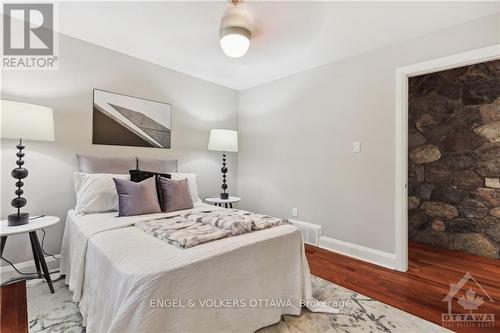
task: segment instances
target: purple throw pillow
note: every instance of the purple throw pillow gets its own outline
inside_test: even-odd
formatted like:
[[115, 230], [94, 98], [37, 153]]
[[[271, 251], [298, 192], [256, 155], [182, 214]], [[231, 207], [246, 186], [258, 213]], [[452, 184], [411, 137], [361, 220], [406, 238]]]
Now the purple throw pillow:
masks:
[[127, 216], [157, 213], [161, 212], [157, 194], [155, 178], [153, 177], [137, 183], [132, 181], [121, 179], [113, 178], [117, 190], [119, 202], [119, 217]]
[[159, 177], [159, 181], [160, 189], [162, 193], [162, 212], [169, 212], [186, 209], [190, 209], [194, 207], [191, 195], [189, 189], [188, 179], [176, 180], [169, 179], [167, 178]]
[[[159, 173], [150, 171], [146, 171], [137, 169], [132, 169], [134, 170], [129, 170], [130, 178], [130, 180], [136, 182], [140, 182], [148, 178], [153, 177], [156, 179], [159, 177], [171, 178], [171, 175], [166, 173]], [[159, 184], [158, 185], [158, 180], [156, 180], [156, 184], [157, 192], [159, 203], [161, 209], [162, 201], [162, 195]]]

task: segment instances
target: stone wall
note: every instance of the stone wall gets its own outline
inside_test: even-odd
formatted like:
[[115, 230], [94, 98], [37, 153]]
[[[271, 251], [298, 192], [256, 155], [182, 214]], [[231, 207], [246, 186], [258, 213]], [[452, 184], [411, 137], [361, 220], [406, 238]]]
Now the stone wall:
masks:
[[428, 244], [488, 257], [499, 258], [500, 252], [500, 60], [488, 62], [411, 78], [409, 82], [409, 96], [408, 177], [409, 239], [416, 242]]

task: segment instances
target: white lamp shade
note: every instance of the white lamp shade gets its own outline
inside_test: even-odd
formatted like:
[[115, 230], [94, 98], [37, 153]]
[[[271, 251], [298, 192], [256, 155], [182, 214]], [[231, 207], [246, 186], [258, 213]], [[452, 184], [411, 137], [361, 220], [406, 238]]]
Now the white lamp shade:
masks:
[[210, 150], [229, 152], [238, 152], [238, 132], [233, 130], [219, 129], [211, 129], [208, 147], [209, 151]]
[[1, 122], [1, 138], [30, 140], [39, 141], [54, 141], [54, 128], [53, 109], [46, 107], [27, 103], [5, 100], [1, 100], [0, 116]]

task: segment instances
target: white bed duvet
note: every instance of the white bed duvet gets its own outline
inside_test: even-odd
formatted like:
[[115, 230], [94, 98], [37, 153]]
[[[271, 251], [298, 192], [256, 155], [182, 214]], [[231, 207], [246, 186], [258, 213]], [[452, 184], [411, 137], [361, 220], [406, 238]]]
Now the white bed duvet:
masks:
[[[132, 224], [136, 222], [180, 213], [158, 214], [116, 218], [116, 213], [91, 214], [77, 217], [70, 209], [67, 219], [62, 248], [61, 273], [66, 275], [66, 282], [73, 293], [73, 301], [78, 302], [89, 332], [253, 332], [260, 328], [277, 322], [282, 314], [300, 315], [300, 300], [312, 301], [310, 275], [300, 232], [293, 225], [286, 225], [202, 244], [188, 249], [178, 248], [143, 232]], [[336, 312], [332, 308], [318, 306], [311, 301], [307, 306], [311, 311]], [[215, 207], [199, 203], [193, 210]]]

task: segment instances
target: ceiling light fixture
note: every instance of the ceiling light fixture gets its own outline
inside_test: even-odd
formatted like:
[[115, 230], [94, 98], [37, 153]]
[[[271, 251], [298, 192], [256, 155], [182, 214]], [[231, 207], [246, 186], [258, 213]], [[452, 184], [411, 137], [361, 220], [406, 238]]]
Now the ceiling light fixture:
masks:
[[243, 56], [249, 48], [251, 35], [251, 25], [248, 13], [244, 8], [240, 6], [241, 0], [231, 0], [233, 6], [226, 10], [221, 20], [220, 31], [220, 45], [225, 54], [230, 57], [237, 58]]

